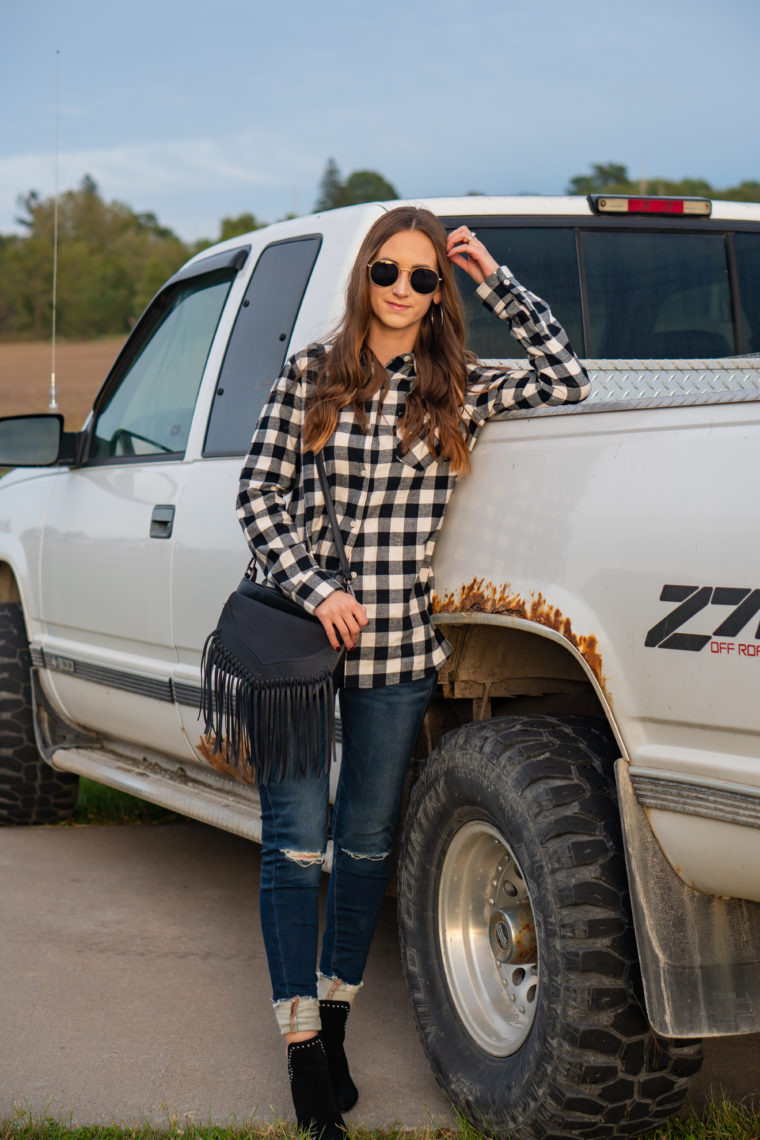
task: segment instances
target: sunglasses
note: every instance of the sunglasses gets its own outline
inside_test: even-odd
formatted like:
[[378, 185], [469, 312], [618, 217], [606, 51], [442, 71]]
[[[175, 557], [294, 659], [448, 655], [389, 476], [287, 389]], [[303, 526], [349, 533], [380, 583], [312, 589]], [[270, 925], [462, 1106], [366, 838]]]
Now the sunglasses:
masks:
[[417, 267], [409, 271], [400, 269], [399, 265], [391, 260], [383, 259], [368, 264], [371, 281], [380, 288], [386, 288], [395, 284], [401, 272], [408, 272], [410, 287], [419, 294], [426, 295], [434, 292], [442, 279], [435, 270], [425, 267]]

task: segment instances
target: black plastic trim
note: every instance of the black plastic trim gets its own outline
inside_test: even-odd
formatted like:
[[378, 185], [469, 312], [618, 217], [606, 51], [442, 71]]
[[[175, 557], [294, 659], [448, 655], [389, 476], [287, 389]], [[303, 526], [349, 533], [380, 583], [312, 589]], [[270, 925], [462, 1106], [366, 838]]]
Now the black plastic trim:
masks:
[[166, 680], [134, 674], [78, 660], [67, 655], [59, 655], [33, 645], [29, 647], [32, 667], [76, 677], [82, 680], [118, 689], [165, 702], [173, 703], [198, 709], [200, 705], [201, 687], [184, 682], [177, 682], [171, 678]]
[[479, 228], [567, 228], [616, 230], [643, 229], [651, 231], [674, 230], [680, 232], [714, 230], [721, 232], [757, 232], [760, 228], [760, 221], [756, 222], [709, 217], [654, 215], [634, 215], [628, 216], [608, 215], [522, 215], [514, 214], [492, 215], [464, 215], [458, 216], [441, 216], [440, 220], [446, 228], [466, 224], [475, 230]]
[[202, 691], [200, 686], [196, 686], [186, 683], [171, 680], [171, 687], [175, 703], [181, 705], [193, 708], [197, 710], [200, 706], [201, 696]]
[[745, 355], [746, 346], [743, 322], [741, 317], [742, 307], [741, 288], [735, 247], [732, 231], [726, 234], [726, 251], [730, 294], [732, 306], [732, 317], [737, 355]]
[[170, 681], [152, 677], [148, 677], [86, 662], [64, 655], [58, 655], [36, 647], [32, 652], [35, 665], [89, 682], [113, 688], [158, 700], [171, 703], [173, 699]]
[[161, 292], [166, 288], [179, 282], [220, 270], [230, 269], [239, 272], [245, 264], [251, 249], [251, 245], [245, 245], [188, 263], [175, 273], [164, 285]]

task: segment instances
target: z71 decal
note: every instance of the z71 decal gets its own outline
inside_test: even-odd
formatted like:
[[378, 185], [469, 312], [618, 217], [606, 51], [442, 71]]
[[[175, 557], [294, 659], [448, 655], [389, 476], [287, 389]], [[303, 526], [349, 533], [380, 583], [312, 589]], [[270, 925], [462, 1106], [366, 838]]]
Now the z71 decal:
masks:
[[[678, 604], [649, 630], [645, 639], [645, 646], [699, 652], [709, 643], [711, 653], [751, 657], [760, 656], [760, 623], [754, 633], [754, 642], [736, 642], [736, 638], [760, 612], [760, 589], [680, 585], [664, 585], [659, 601]], [[711, 633], [688, 633], [678, 632], [684, 624], [701, 611], [708, 611], [703, 618], [706, 627], [711, 623], [708, 607], [733, 607]]]

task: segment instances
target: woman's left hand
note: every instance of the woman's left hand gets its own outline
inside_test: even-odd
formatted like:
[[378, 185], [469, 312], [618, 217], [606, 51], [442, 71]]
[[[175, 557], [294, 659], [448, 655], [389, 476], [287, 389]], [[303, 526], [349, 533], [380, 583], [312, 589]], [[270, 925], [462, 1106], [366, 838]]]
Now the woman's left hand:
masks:
[[449, 233], [447, 240], [447, 253], [449, 258], [453, 263], [461, 268], [478, 284], [498, 269], [498, 264], [472, 230], [467, 226], [462, 226]]

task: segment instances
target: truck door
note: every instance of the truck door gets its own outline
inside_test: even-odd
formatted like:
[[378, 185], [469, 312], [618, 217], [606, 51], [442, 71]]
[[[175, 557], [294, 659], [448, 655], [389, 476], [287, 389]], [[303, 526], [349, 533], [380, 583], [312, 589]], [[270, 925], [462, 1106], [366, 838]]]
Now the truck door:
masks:
[[320, 248], [321, 237], [314, 234], [272, 243], [261, 252], [237, 314], [220, 372], [201, 455], [187, 466], [186, 479], [175, 525], [172, 602], [174, 640], [177, 658], [173, 688], [186, 734], [199, 758], [209, 758], [201, 740], [202, 727], [198, 719], [201, 650], [206, 636], [214, 626], [224, 600], [238, 583], [249, 561], [249, 552], [236, 517], [235, 504], [240, 470], [260, 413], [284, 361], [304, 294]]
[[149, 744], [158, 750], [187, 757], [171, 688], [173, 646], [170, 597], [175, 521], [187, 471], [184, 454], [200, 383], [231, 283], [248, 249], [210, 257], [180, 271], [157, 296], [128, 341], [96, 401], [85, 463], [77, 469], [62, 472], [52, 493], [43, 535], [41, 609], [44, 626], [43, 648], [50, 681], [72, 720], [118, 740]]

